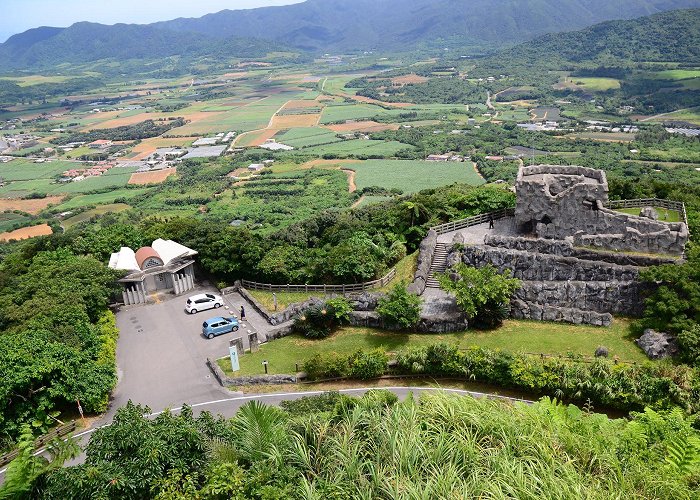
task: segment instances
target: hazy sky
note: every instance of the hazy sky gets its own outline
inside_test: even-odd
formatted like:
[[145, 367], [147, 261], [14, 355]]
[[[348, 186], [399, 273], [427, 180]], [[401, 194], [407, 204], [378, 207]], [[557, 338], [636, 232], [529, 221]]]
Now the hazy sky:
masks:
[[65, 27], [79, 21], [91, 21], [105, 24], [126, 23], [146, 23], [183, 17], [196, 17], [226, 9], [243, 9], [256, 7], [297, 3], [303, 0], [0, 0], [0, 43], [12, 35], [38, 26], [52, 26]]

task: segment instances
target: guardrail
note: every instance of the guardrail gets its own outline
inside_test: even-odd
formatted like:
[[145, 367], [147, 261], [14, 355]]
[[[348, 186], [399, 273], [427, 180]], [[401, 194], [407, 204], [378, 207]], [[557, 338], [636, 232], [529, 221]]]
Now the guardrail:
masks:
[[261, 283], [243, 280], [241, 282], [242, 287], [247, 289], [276, 292], [278, 291], [297, 292], [323, 292], [324, 294], [333, 293], [345, 293], [361, 291], [382, 287], [387, 285], [396, 275], [396, 268], [392, 268], [385, 276], [376, 280], [362, 283], [333, 285], [323, 284], [324, 285], [310, 284], [296, 285], [290, 284], [282, 285], [278, 285], [266, 283]]
[[626, 208], [657, 207], [672, 210], [679, 212], [680, 217], [683, 222], [688, 225], [686, 210], [684, 202], [653, 198], [644, 198], [640, 199], [618, 200], [609, 201], [604, 207], [611, 209]]
[[516, 213], [514, 208], [506, 208], [503, 209], [473, 216], [463, 219], [446, 223], [431, 227], [438, 235], [444, 234], [450, 232], [455, 231], [476, 225], [503, 218], [508, 216], [512, 216]]
[[[72, 421], [72, 422], [55, 428], [51, 431], [37, 439], [34, 444], [35, 449], [41, 448], [53, 440], [67, 435], [76, 430], [77, 426], [77, 421]], [[0, 467], [7, 465], [19, 455], [19, 450], [14, 450], [4, 455], [0, 456]]]

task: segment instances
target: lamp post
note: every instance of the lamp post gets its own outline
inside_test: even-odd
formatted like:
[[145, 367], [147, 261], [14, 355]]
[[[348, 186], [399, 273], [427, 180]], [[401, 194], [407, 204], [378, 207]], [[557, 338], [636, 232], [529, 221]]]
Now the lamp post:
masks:
[[268, 374], [268, 361], [266, 360], [265, 359], [262, 363], [262, 364], [264, 367], [265, 374]]

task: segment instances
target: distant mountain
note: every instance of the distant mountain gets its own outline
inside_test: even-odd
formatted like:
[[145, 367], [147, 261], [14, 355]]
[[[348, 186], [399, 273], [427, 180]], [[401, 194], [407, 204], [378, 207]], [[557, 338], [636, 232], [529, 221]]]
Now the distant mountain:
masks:
[[503, 46], [528, 40], [543, 34], [578, 29], [611, 19], [628, 19], [674, 9], [700, 7], [700, 0], [413, 0], [309, 0], [303, 3], [286, 6], [234, 11], [228, 10], [194, 19], [179, 19], [153, 24], [164, 29], [229, 36], [233, 35], [276, 40], [302, 49], [326, 51], [352, 51], [372, 49], [389, 50], [410, 50], [415, 43], [457, 37], [467, 44]]
[[505, 61], [512, 58], [522, 61], [551, 61], [554, 66], [559, 66], [563, 62], [585, 65], [604, 65], [616, 66], [621, 64], [637, 62], [670, 61], [700, 64], [700, 9], [688, 9], [671, 11], [631, 20], [611, 21], [605, 22], [577, 31], [543, 35], [535, 39], [499, 53], [489, 59]]
[[13, 36], [0, 46], [0, 68], [17, 69], [47, 67], [62, 63], [83, 63], [106, 59], [120, 60], [135, 59], [155, 59], [177, 55], [186, 56], [218, 55], [223, 53], [238, 57], [261, 57], [269, 52], [290, 50], [275, 41], [235, 37], [220, 38], [199, 33], [172, 31], [148, 25], [122, 24], [110, 25], [82, 22], [75, 24], [68, 28], [57, 28], [43, 27], [30, 30]]
[[410, 51], [420, 44], [448, 42], [493, 49], [532, 39], [542, 34], [577, 29], [610, 19], [627, 19], [679, 8], [700, 7], [700, 0], [351, 0], [308, 0], [303, 3], [286, 6], [233, 11], [227, 10], [193, 19], [179, 19], [147, 25], [121, 24], [109, 26], [92, 23], [77, 23], [68, 28], [41, 27], [13, 36], [0, 46], [0, 68], [17, 69], [44, 67], [65, 62], [77, 63], [108, 59], [118, 60], [159, 58], [175, 55], [214, 55], [221, 52], [222, 39], [238, 52], [225, 51], [229, 56], [258, 57], [268, 50], [283, 50], [288, 47], [317, 52], [353, 52], [372, 49], [381, 50]]

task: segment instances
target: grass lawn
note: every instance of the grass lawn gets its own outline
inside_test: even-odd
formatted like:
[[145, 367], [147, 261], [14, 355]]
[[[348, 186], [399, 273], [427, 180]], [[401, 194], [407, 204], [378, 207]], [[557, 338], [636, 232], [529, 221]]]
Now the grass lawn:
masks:
[[479, 185], [484, 183], [483, 179], [478, 175], [470, 162], [431, 162], [416, 160], [370, 160], [360, 163], [353, 163], [346, 167], [356, 171], [355, 181], [358, 190], [370, 186], [376, 186], [401, 189], [405, 193], [411, 193], [430, 188], [434, 188], [459, 182], [475, 185]]
[[[351, 353], [359, 349], [383, 348], [390, 352], [441, 342], [456, 343], [462, 348], [478, 346], [515, 352], [556, 355], [565, 355], [569, 352], [591, 357], [597, 346], [604, 345], [609, 349], [611, 357], [617, 355], [621, 361], [642, 362], [647, 359], [643, 352], [633, 343], [629, 335], [629, 321], [617, 318], [609, 328], [520, 320], [508, 320], [499, 329], [492, 331], [471, 331], [447, 334], [410, 334], [355, 327], [344, 327], [326, 339], [320, 340], [310, 340], [298, 335], [292, 335], [264, 344], [258, 352], [246, 354], [240, 358], [241, 369], [236, 375], [263, 374], [262, 360], [268, 360], [271, 374], [294, 373], [296, 362], [301, 370], [302, 363], [317, 353]], [[228, 375], [232, 375], [228, 358], [224, 358], [218, 363]]]
[[82, 165], [71, 162], [59, 161], [54, 161], [42, 163], [36, 163], [32, 160], [19, 158], [7, 163], [0, 164], [0, 177], [5, 181], [21, 181], [37, 179], [51, 179], [66, 170], [76, 168], [82, 167]]
[[[659, 215], [659, 220], [665, 222], [680, 222], [680, 215], [678, 211], [673, 210], [669, 210], [659, 207], [653, 207]], [[620, 209], [615, 209], [615, 211], [625, 213], [631, 215], [639, 216], [641, 208], [622, 208]]]
[[598, 91], [603, 91], [620, 88], [620, 81], [612, 78], [596, 77], [572, 77], [571, 79], [577, 84], [589, 90]]

